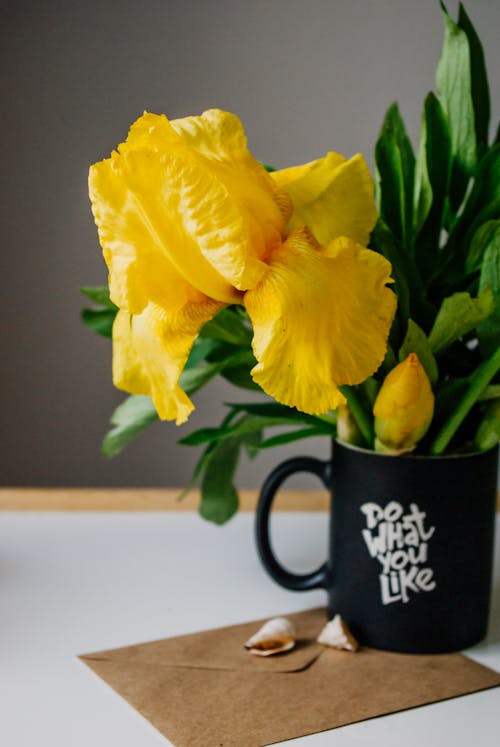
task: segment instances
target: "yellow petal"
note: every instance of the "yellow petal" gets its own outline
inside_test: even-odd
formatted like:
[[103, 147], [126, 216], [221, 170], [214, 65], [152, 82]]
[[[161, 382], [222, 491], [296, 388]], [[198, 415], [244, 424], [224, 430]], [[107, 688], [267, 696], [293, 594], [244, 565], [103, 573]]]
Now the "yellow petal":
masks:
[[190, 303], [177, 312], [169, 312], [154, 304], [149, 304], [140, 315], [131, 315], [124, 311], [118, 312], [113, 328], [113, 379], [115, 386], [130, 393], [151, 395], [160, 419], [175, 420], [178, 425], [186, 421], [194, 407], [188, 396], [177, 384], [194, 341], [203, 324], [218, 312], [223, 305], [208, 299], [200, 303]]
[[118, 149], [121, 154], [131, 150], [138, 150], [143, 149], [166, 153], [174, 146], [179, 144], [180, 138], [165, 115], [158, 115], [144, 111], [144, 114], [133, 123], [129, 130], [126, 142], [119, 145]]
[[[291, 202], [287, 193], [279, 188], [261, 164], [249, 152], [246, 137], [242, 123], [236, 115], [219, 109], [209, 109], [201, 115], [172, 120], [171, 125], [182, 141], [208, 162], [208, 167], [226, 187], [235, 201], [249, 231], [249, 244], [254, 256], [264, 260], [279, 246], [287, 222], [291, 214]], [[249, 277], [239, 288], [252, 288], [261, 277]]]
[[265, 271], [263, 262], [281, 242], [285, 227], [291, 213], [291, 201], [287, 193], [279, 189], [264, 168], [249, 152], [243, 126], [238, 117], [231, 113], [212, 108], [201, 115], [169, 121], [165, 116], [146, 113], [132, 125], [126, 142], [118, 147], [121, 153], [141, 149], [195, 160], [199, 169], [226, 190], [245, 230], [245, 244], [240, 247], [240, 261], [229, 268], [226, 260], [219, 264], [217, 254], [211, 253], [206, 257], [222, 275], [239, 290], [253, 287], [260, 279]]
[[[94, 165], [90, 170], [89, 188], [100, 240], [111, 275], [110, 281], [112, 288], [127, 280], [126, 294], [130, 294], [127, 306], [120, 300], [114, 302], [134, 312], [144, 308], [144, 300], [151, 299], [168, 308], [170, 294], [177, 295], [174, 278], [184, 278], [178, 291], [185, 293], [188, 285], [210, 297], [229, 304], [239, 301], [239, 294], [223, 276], [224, 268], [227, 275], [236, 274], [245, 266], [246, 241], [243, 222], [223, 186], [188, 157], [169, 157], [155, 152], [138, 150], [126, 152]], [[160, 299], [152, 296], [152, 288], [163, 289]], [[113, 272], [115, 261], [119, 271]]]
[[259, 285], [245, 294], [245, 304], [254, 327], [253, 349], [259, 364], [252, 370], [252, 377], [264, 390], [278, 401], [312, 414], [327, 412], [345, 401], [338, 389], [339, 385], [360, 383], [377, 369], [384, 357], [388, 335], [396, 307], [396, 297], [386, 285], [390, 280], [390, 265], [382, 256], [363, 247], [346, 238], [338, 239], [322, 250], [306, 230], [299, 230], [292, 233], [281, 249], [272, 256], [268, 272]]
[[309, 228], [322, 246], [337, 237], [346, 236], [361, 244], [366, 245], [377, 218], [377, 214], [373, 193], [373, 181], [363, 156], [359, 154], [348, 160], [338, 154], [330, 152], [325, 157], [304, 165], [273, 172], [271, 175], [278, 185], [289, 193], [293, 204], [293, 214], [289, 225], [291, 229], [305, 225]]

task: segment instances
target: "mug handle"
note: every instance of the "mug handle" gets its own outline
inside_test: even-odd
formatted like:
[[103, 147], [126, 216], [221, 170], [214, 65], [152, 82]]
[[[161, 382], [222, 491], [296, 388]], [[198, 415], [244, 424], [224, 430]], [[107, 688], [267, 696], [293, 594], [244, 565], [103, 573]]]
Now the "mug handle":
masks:
[[329, 581], [329, 570], [326, 562], [313, 572], [305, 574], [295, 574], [285, 569], [276, 558], [272, 549], [269, 533], [269, 521], [272, 504], [277, 491], [286, 478], [295, 473], [302, 472], [309, 472], [319, 477], [326, 488], [330, 490], [330, 482], [331, 462], [321, 460], [311, 457], [297, 457], [286, 460], [275, 468], [269, 475], [263, 485], [259, 498], [256, 514], [256, 542], [260, 558], [265, 568], [273, 579], [279, 584], [285, 588], [297, 591], [303, 591], [318, 588], [327, 588]]

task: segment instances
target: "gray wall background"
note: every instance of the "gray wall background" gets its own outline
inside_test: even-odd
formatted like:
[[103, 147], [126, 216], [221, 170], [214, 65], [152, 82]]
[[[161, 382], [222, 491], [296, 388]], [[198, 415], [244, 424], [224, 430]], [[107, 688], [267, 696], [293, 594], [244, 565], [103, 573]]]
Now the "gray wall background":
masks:
[[[86, 181], [89, 164], [104, 157], [125, 137], [129, 125], [145, 109], [175, 118], [216, 106], [237, 112], [245, 124], [251, 149], [258, 158], [280, 167], [310, 160], [332, 149], [349, 156], [361, 150], [369, 159], [386, 107], [398, 99], [412, 137], [417, 138], [422, 98], [432, 87], [442, 36], [442, 24], [437, 0], [183, 0], [154, 0], [6, 1], [0, 10], [2, 115], [0, 121], [2, 152], [1, 225], [1, 485], [181, 485], [187, 481], [198, 452], [175, 444], [178, 438], [196, 426], [218, 423], [222, 416], [222, 402], [234, 400], [240, 392], [218, 381], [196, 397], [197, 410], [184, 428], [158, 423], [136, 441], [121, 457], [109, 462], [100, 458], [99, 445], [110, 415], [123, 396], [111, 387], [110, 344], [79, 325], [80, 285], [104, 284], [106, 275], [88, 203]], [[485, 45], [492, 94], [494, 122], [498, 121], [500, 100], [500, 3], [490, 0], [469, 0], [467, 7]], [[240, 468], [239, 485], [257, 486], [268, 469], [289, 453], [327, 454], [328, 443], [312, 440], [290, 449], [275, 450]], [[448, 7], [455, 14], [455, 0]]]

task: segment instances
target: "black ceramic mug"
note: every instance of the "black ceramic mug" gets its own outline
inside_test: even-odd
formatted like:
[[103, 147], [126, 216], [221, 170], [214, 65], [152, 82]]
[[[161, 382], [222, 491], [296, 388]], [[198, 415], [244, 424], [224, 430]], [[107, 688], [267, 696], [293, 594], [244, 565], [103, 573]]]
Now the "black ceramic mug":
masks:
[[[314, 458], [300, 457], [285, 461], [270, 474], [262, 488], [256, 516], [256, 538], [261, 559], [268, 572], [281, 586], [298, 591], [319, 588], [327, 590], [329, 618], [339, 613], [362, 644], [393, 651], [420, 653], [443, 653], [463, 649], [480, 641], [486, 634], [489, 614], [494, 542], [498, 449], [468, 455], [435, 457], [404, 455], [395, 458], [335, 442], [331, 460], [324, 462]], [[288, 572], [274, 556], [269, 537], [269, 519], [272, 502], [279, 487], [288, 476], [298, 472], [310, 472], [318, 476], [332, 495], [328, 561], [316, 571], [303, 575]]]

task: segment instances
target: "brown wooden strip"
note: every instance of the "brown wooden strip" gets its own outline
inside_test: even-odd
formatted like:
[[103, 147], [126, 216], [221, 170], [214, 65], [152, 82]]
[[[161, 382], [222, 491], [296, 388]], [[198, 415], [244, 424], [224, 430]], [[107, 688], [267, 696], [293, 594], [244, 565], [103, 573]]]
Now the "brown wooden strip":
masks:
[[[31, 511], [196, 511], [199, 503], [199, 491], [194, 491], [181, 501], [177, 500], [182, 489], [168, 488], [0, 488], [0, 510]], [[327, 511], [329, 503], [327, 491], [314, 490], [306, 491], [283, 490], [276, 499], [276, 509], [288, 511], [306, 510], [311, 511]], [[257, 490], [240, 490], [240, 508], [245, 511], [254, 511], [258, 494]]]
[[[181, 489], [169, 488], [8, 488], [0, 488], [0, 510], [9, 511], [196, 511], [199, 503], [199, 491], [194, 491], [181, 501], [177, 500]], [[314, 490], [282, 490], [276, 500], [275, 507], [277, 511], [327, 511], [329, 506], [329, 498], [326, 491]], [[240, 490], [240, 509], [244, 511], [254, 511], [258, 494], [256, 490]], [[500, 492], [497, 498], [497, 510], [500, 510]]]

